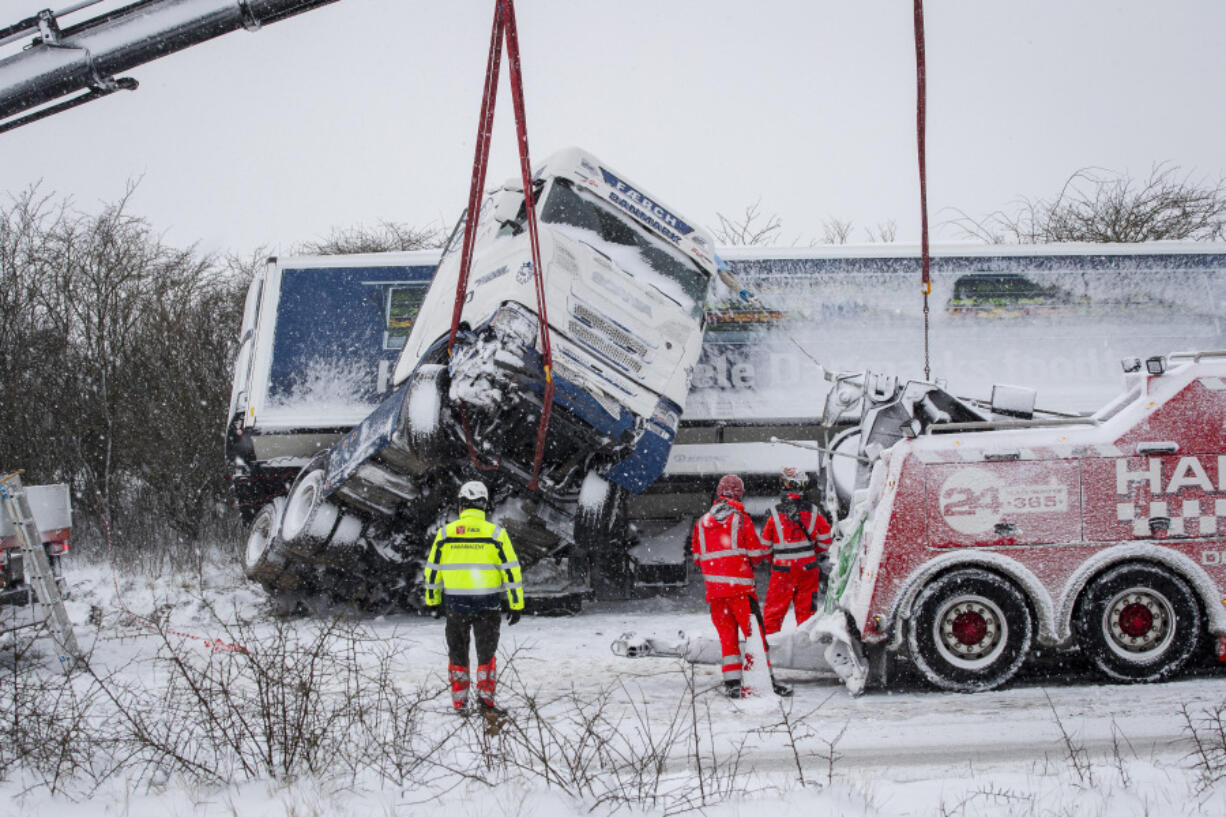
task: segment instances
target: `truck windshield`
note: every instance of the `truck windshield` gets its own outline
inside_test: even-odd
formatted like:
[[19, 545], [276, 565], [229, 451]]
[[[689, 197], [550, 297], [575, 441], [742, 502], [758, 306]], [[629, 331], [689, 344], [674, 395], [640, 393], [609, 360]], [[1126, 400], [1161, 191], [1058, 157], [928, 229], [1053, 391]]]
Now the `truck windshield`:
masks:
[[557, 177], [541, 211], [542, 222], [562, 227], [573, 237], [586, 243], [612, 259], [620, 268], [642, 282], [655, 288], [687, 310], [697, 320], [702, 320], [710, 277], [681, 253], [584, 189], [575, 187], [569, 179]]

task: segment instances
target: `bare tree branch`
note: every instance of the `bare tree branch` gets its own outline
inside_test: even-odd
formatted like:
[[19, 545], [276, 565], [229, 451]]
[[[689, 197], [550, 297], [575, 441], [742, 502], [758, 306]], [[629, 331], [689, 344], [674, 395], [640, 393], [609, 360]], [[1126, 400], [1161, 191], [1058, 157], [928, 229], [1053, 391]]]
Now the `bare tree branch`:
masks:
[[1164, 162], [1154, 165], [1145, 181], [1134, 180], [1128, 173], [1115, 174], [1100, 168], [1083, 168], [1070, 175], [1053, 201], [1021, 199], [1012, 212], [997, 211], [978, 221], [959, 211], [959, 217], [950, 222], [961, 229], [966, 236], [994, 244], [1011, 243], [1052, 243], [1067, 242], [1124, 243], [1166, 240], [1221, 240], [1226, 237], [1226, 180], [1194, 181], [1191, 173], [1183, 174], [1178, 166]]
[[718, 212], [719, 227], [712, 231], [717, 241], [724, 246], [758, 246], [774, 244], [782, 227], [781, 221], [777, 213], [764, 217], [761, 212], [761, 199], [745, 208], [744, 215], [734, 220]]

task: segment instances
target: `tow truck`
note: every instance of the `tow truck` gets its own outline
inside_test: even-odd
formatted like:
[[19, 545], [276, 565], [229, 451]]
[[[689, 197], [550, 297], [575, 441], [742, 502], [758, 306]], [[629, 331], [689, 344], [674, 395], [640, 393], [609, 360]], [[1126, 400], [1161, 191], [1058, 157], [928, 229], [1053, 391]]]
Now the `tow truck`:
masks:
[[995, 688], [1012, 679], [1034, 647], [1079, 649], [1103, 676], [1117, 682], [1157, 681], [1173, 677], [1213, 643], [1219, 659], [1226, 657], [1226, 528], [1226, 352], [1186, 352], [1123, 360], [1124, 388], [1117, 398], [1087, 416], [1037, 416], [1032, 391], [1003, 388], [979, 419], [934, 387], [913, 382], [862, 395], [865, 407], [859, 434], [858, 461], [850, 511], [842, 521], [836, 573], [827, 600], [827, 616], [811, 631], [841, 644], [848, 661], [831, 662], [853, 689], [863, 686], [870, 665], [883, 666], [887, 655], [906, 655], [934, 686], [964, 692]]
[[[1221, 661], [1226, 655], [1226, 351], [1204, 351], [1124, 359], [1124, 388], [1116, 398], [1089, 415], [1046, 413], [1036, 408], [1035, 391], [1001, 384], [985, 402], [960, 399], [935, 384], [864, 372], [833, 375], [825, 411], [827, 421], [857, 413], [859, 419], [823, 451], [826, 513], [838, 523], [823, 613], [771, 640], [773, 664], [838, 675], [853, 694], [888, 682], [895, 661], [908, 661], [936, 688], [959, 692], [991, 690], [1009, 682], [1035, 650], [1080, 651], [1103, 678], [1116, 683], [1168, 680], [1213, 650]], [[719, 656], [710, 637], [653, 638], [626, 633], [612, 644], [622, 656], [677, 655], [703, 663]]]

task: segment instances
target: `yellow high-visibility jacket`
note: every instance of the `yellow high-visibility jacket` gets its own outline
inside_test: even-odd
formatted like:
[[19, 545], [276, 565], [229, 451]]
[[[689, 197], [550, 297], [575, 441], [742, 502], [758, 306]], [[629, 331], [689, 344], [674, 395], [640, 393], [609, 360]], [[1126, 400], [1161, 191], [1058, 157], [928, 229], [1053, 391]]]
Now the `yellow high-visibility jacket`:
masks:
[[448, 523], [438, 531], [431, 548], [424, 574], [427, 606], [433, 607], [444, 603], [448, 611], [477, 612], [499, 609], [501, 594], [505, 592], [511, 610], [522, 610], [524, 606], [521, 569], [509, 537], [503, 528], [485, 519], [485, 513], [478, 509], [464, 509], [457, 520]]

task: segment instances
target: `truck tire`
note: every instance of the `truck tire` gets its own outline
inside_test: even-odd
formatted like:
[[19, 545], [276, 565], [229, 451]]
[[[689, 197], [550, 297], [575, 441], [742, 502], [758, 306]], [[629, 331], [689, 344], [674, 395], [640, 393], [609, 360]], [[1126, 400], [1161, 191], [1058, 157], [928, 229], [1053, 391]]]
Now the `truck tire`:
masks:
[[365, 527], [365, 520], [353, 513], [343, 512], [330, 538], [329, 544], [333, 546], [351, 546], [358, 544]]
[[1166, 679], [1182, 670], [1197, 652], [1203, 637], [1204, 625], [1199, 603], [1188, 583], [1164, 568], [1147, 563], [1128, 563], [1111, 568], [1090, 582], [1079, 601], [1074, 615], [1073, 628], [1079, 646], [1099, 672], [1112, 680], [1126, 682], [1152, 682]]
[[972, 568], [959, 570], [940, 576], [922, 590], [915, 602], [908, 635], [910, 654], [917, 667], [931, 683], [941, 689], [958, 692], [986, 691], [1003, 685], [1016, 674], [1028, 654], [1033, 636], [1032, 618], [1024, 595], [1011, 581], [985, 570]]
[[254, 518], [246, 540], [243, 555], [243, 568], [246, 576], [257, 581], [273, 578], [280, 569], [283, 562], [276, 553], [275, 542], [279, 529], [285, 502], [284, 497], [277, 497], [259, 508]]
[[447, 392], [447, 366], [440, 364], [422, 364], [414, 375], [402, 411], [401, 425], [404, 443], [414, 455], [425, 463], [439, 462], [445, 456], [445, 443], [443, 423], [443, 407]]
[[323, 485], [326, 475], [327, 453], [316, 455], [301, 471], [291, 487], [282, 516], [279, 536], [286, 544], [299, 549], [304, 548], [311, 549], [326, 542], [338, 520], [340, 509], [334, 504], [322, 498]]
[[579, 505], [574, 524], [574, 539], [581, 558], [586, 564], [592, 589], [598, 598], [611, 599], [624, 598], [630, 594], [631, 582], [627, 537], [626, 490], [593, 471], [586, 475], [580, 491]]

